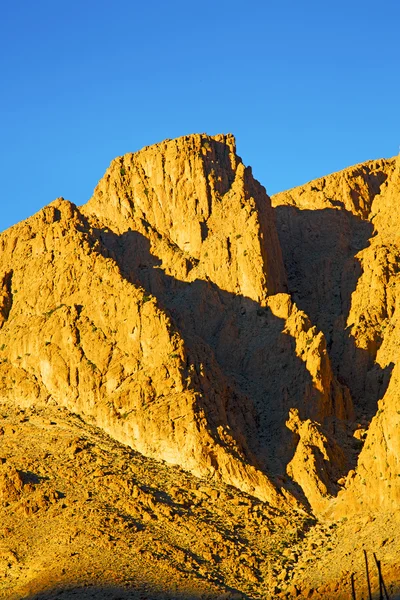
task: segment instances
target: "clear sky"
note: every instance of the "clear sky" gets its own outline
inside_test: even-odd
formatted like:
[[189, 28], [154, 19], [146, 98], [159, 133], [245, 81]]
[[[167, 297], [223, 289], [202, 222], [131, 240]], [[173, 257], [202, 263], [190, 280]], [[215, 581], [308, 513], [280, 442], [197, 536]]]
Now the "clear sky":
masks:
[[21, 0], [0, 3], [0, 142], [1, 207], [0, 231], [33, 213], [60, 195], [78, 204], [86, 202], [113, 157], [162, 140], [196, 132], [216, 133], [231, 132], [236, 136], [238, 153], [271, 194], [365, 160], [397, 154], [400, 142], [399, 98], [400, 94], [400, 0], [275, 0], [240, 1], [142, 0]]

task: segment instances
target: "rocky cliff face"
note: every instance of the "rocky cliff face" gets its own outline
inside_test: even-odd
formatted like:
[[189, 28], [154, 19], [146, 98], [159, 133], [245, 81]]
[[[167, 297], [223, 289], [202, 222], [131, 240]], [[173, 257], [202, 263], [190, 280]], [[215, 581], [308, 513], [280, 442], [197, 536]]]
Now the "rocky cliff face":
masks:
[[275, 207], [280, 238], [288, 274], [288, 284], [296, 301], [322, 330], [326, 336], [334, 373], [351, 391], [358, 423], [355, 434], [362, 448], [356, 472], [352, 471], [346, 482], [352, 491], [341, 495], [338, 504], [343, 512], [364, 508], [391, 508], [397, 505], [399, 491], [398, 414], [399, 404], [397, 391], [398, 337], [398, 276], [400, 260], [398, 227], [399, 161], [398, 159], [377, 161], [357, 166], [271, 198]]
[[[321, 440], [334, 434], [335, 423], [352, 416], [351, 396], [333, 373], [324, 335], [290, 298], [273, 209], [263, 187], [254, 178], [236, 154], [233, 137], [196, 135], [169, 141], [114, 160], [95, 190], [93, 198], [81, 209], [60, 198], [27, 221], [8, 230], [0, 237], [2, 282], [0, 347], [1, 351], [0, 379], [2, 397], [28, 406], [37, 402], [57, 403], [68, 407], [144, 454], [182, 466], [198, 475], [217, 477], [263, 499], [279, 504], [284, 498], [314, 504], [322, 493], [318, 483], [326, 463], [316, 461], [306, 496], [293, 467], [286, 472], [298, 444], [300, 430], [285, 426], [291, 409], [296, 409], [299, 422], [310, 420], [319, 422]], [[347, 471], [348, 463], [339, 451], [326, 457], [337, 477]], [[323, 496], [336, 492], [335, 482], [331, 479], [322, 491]]]
[[108, 257], [108, 251], [75, 206], [60, 199], [28, 221], [3, 234], [0, 241], [4, 263], [13, 268], [13, 278], [9, 293], [12, 309], [2, 327], [0, 378], [3, 398], [25, 406], [43, 402], [66, 406], [146, 455], [179, 464], [199, 475], [216, 474], [233, 484], [250, 490], [257, 495], [276, 500], [277, 494], [267, 477], [247, 461], [245, 437], [236, 439], [232, 432], [240, 426], [255, 427], [247, 398], [236, 399], [212, 357], [208, 357], [201, 347], [189, 352], [182, 337], [168, 315], [157, 306], [156, 299], [124, 278], [115, 260]]
[[232, 294], [245, 296], [259, 303], [265, 303], [266, 296], [286, 290], [286, 276], [271, 208], [264, 189], [251, 175], [251, 169], [245, 167], [235, 151], [235, 141], [232, 135], [210, 137], [202, 135], [193, 135], [148, 147], [135, 154], [128, 154], [113, 161], [95, 190], [93, 198], [82, 209], [83, 213], [91, 218], [97, 218], [102, 227], [108, 227], [119, 236], [129, 237], [129, 231], [136, 231], [148, 240], [146, 249], [162, 260], [162, 269], [167, 275], [191, 283], [197, 279], [211, 281], [222, 290]]
[[[348, 597], [348, 576], [365, 568], [360, 548], [385, 550], [394, 590], [400, 549], [396, 540], [400, 494], [399, 304], [400, 244], [399, 222], [400, 158], [365, 163], [270, 198], [236, 154], [234, 137], [195, 135], [165, 142], [113, 160], [88, 203], [80, 208], [61, 198], [0, 235], [0, 506], [2, 511], [0, 533], [0, 597], [18, 597], [65, 580], [66, 565], [79, 553], [73, 572], [78, 583], [109, 581], [105, 568], [118, 555], [115, 569], [138, 584], [144, 577], [130, 564], [131, 547], [141, 556], [139, 571], [151, 573], [152, 588], [203, 590], [210, 581], [216, 590], [239, 588], [250, 597]], [[26, 550], [40, 545], [48, 548], [44, 565]], [[22, 529], [32, 542], [21, 542]], [[50, 565], [57, 553], [57, 573]], [[41, 538], [31, 537], [40, 528]]]

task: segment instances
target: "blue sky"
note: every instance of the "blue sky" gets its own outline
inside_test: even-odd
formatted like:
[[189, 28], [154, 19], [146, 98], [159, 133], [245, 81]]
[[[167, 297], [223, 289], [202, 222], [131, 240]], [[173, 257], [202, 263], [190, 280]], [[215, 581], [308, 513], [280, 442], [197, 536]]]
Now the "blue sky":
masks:
[[112, 158], [162, 140], [196, 132], [236, 134], [238, 152], [271, 194], [362, 161], [397, 154], [400, 145], [399, 76], [400, 43], [399, 39], [400, 3], [396, 0], [354, 0], [325, 2], [313, 0], [247, 1], [204, 0], [200, 3], [177, 0], [151, 2], [87, 0], [24, 0], [2, 3], [0, 26], [0, 154], [1, 196], [0, 231], [33, 213], [60, 195], [80, 205], [88, 200]]

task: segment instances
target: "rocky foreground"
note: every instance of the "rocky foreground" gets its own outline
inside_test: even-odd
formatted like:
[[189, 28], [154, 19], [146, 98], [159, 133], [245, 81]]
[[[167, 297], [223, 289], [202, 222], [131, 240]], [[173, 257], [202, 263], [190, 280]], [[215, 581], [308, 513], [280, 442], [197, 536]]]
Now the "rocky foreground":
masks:
[[88, 203], [80, 208], [61, 198], [0, 236], [0, 598], [25, 598], [347, 598], [351, 597], [350, 576], [354, 573], [357, 594], [367, 594], [363, 550], [369, 553], [374, 597], [379, 597], [372, 552], [381, 560], [385, 583], [392, 598], [399, 590], [400, 416], [399, 384], [400, 300], [399, 159], [371, 161], [270, 198], [236, 154], [234, 137], [195, 135], [155, 145], [113, 161]]

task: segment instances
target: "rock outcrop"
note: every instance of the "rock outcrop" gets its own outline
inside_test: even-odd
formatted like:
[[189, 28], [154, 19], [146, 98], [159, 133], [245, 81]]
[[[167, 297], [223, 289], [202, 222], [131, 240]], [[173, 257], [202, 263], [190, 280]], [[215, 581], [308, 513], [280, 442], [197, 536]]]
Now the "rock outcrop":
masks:
[[8, 317], [11, 309], [12, 303], [11, 285], [12, 277], [12, 271], [5, 273], [2, 279], [1, 285], [0, 302], [0, 329]]
[[286, 273], [269, 197], [235, 153], [234, 137], [195, 135], [163, 143], [114, 160], [97, 187], [91, 200], [80, 208], [60, 198], [27, 221], [8, 230], [0, 238], [3, 290], [0, 380], [2, 397], [24, 405], [48, 401], [68, 407], [144, 454], [182, 466], [198, 475], [219, 478], [265, 500], [279, 504], [284, 496], [306, 501], [300, 489], [286, 477], [286, 468], [295, 451], [298, 436], [285, 426], [290, 409], [298, 409], [301, 420], [316, 420], [332, 433], [334, 420], [352, 416], [352, 403], [347, 389], [334, 377], [324, 336], [287, 295]]
[[[199, 475], [217, 474], [231, 483], [266, 499], [276, 500], [277, 494], [267, 477], [245, 460], [245, 447], [230, 433], [239, 418], [252, 425], [251, 411], [244, 397], [231, 411], [226, 408], [235, 398], [215, 363], [199, 348], [197, 354], [188, 354], [184, 341], [165, 312], [157, 306], [156, 299], [124, 278], [115, 260], [108, 258], [108, 250], [100, 242], [76, 207], [67, 201], [58, 200], [29, 220], [3, 234], [0, 240], [3, 262], [14, 267], [12, 311], [2, 330], [0, 377], [2, 398], [27, 406], [36, 402], [57, 403], [81, 414], [120, 440], [134, 447], [144, 454], [181, 465]], [[210, 368], [205, 372], [202, 366], [207, 360]]]
[[209, 136], [193, 135], [148, 147], [135, 154], [128, 154], [114, 160], [95, 190], [93, 197], [81, 210], [92, 219], [96, 216], [102, 228], [108, 227], [119, 236], [129, 238], [129, 231], [139, 232], [149, 241], [151, 254], [161, 257], [163, 272], [176, 279], [193, 282], [197, 279], [211, 281], [224, 291], [249, 298], [262, 304], [268, 295], [286, 290], [286, 277], [271, 207], [264, 189], [252, 176], [250, 168], [246, 168], [236, 154], [234, 137], [230, 135]]
[[390, 509], [397, 505], [400, 488], [397, 438], [399, 401], [396, 386], [399, 342], [398, 293], [398, 274], [400, 270], [399, 217], [398, 199], [400, 192], [399, 157], [395, 159], [376, 161], [351, 168], [273, 197], [279, 234], [284, 254], [289, 286], [296, 301], [325, 333], [334, 373], [351, 391], [358, 423], [354, 432], [363, 447], [355, 475], [347, 478], [346, 486], [352, 490], [341, 495], [338, 504], [343, 512], [377, 507]]

